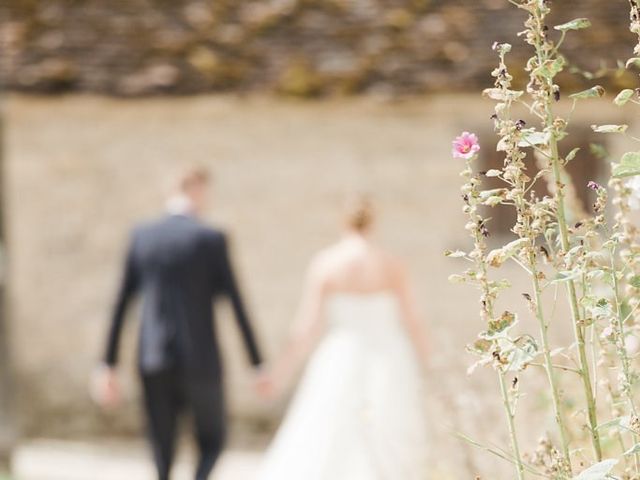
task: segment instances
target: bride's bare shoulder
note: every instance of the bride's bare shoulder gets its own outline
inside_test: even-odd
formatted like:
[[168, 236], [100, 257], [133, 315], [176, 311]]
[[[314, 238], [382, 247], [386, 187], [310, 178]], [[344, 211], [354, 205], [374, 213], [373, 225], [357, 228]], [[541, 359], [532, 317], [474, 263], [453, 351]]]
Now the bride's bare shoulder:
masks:
[[387, 270], [392, 277], [396, 279], [404, 277], [406, 275], [407, 269], [405, 261], [399, 256], [393, 253], [386, 250], [381, 249], [378, 253], [381, 259]]
[[325, 269], [335, 265], [343, 255], [342, 249], [339, 244], [335, 244], [327, 247], [317, 252], [313, 257], [311, 263], [312, 268], [317, 269]]

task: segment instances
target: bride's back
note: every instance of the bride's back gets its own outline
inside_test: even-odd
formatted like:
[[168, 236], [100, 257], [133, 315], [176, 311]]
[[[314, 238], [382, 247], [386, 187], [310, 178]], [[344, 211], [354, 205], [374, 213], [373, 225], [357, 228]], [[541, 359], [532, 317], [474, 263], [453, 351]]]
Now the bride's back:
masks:
[[318, 259], [319, 266], [321, 270], [325, 286], [328, 292], [339, 292], [363, 294], [394, 290], [394, 281], [397, 270], [397, 262], [384, 250], [368, 241], [366, 237], [354, 234], [348, 236], [323, 252]]

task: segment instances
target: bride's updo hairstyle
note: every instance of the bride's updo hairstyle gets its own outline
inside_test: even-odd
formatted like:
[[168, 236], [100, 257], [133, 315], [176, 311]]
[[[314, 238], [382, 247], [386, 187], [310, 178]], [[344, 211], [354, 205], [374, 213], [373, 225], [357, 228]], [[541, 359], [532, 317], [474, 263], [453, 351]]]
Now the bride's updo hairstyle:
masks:
[[345, 213], [345, 218], [347, 226], [352, 230], [363, 233], [369, 230], [373, 225], [375, 218], [375, 214], [372, 202], [368, 196], [364, 195], [357, 195], [349, 199], [346, 204]]

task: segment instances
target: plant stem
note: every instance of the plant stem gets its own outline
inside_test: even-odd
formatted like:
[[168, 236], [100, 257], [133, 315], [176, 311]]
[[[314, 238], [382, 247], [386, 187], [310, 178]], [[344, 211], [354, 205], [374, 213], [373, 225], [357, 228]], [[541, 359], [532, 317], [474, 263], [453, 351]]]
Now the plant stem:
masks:
[[536, 311], [536, 317], [538, 321], [543, 350], [544, 364], [549, 384], [551, 388], [551, 392], [556, 422], [558, 426], [560, 437], [562, 453], [570, 474], [572, 470], [571, 460], [565, 422], [563, 416], [561, 400], [558, 390], [556, 377], [552, 360], [548, 338], [548, 324], [545, 319], [542, 305], [541, 290], [535, 265], [535, 257], [532, 253], [529, 258], [533, 273], [532, 277], [534, 290], [534, 296]]
[[[614, 250], [611, 251], [611, 266], [613, 281], [614, 299], [616, 311], [616, 320], [618, 328], [619, 337], [617, 343], [618, 356], [620, 357], [621, 361], [625, 384], [623, 390], [625, 394], [629, 408], [633, 416], [637, 418], [637, 409], [633, 398], [632, 387], [634, 382], [631, 374], [629, 358], [626, 350], [625, 339], [625, 331], [623, 313], [620, 303], [619, 286], [614, 260]], [[635, 469], [636, 473], [640, 473], [640, 454], [635, 452], [634, 457]], [[634, 445], [638, 443], [638, 434], [633, 430], [632, 435]]]
[[[599, 433], [597, 429], [598, 424], [597, 419], [596, 402], [592, 386], [588, 360], [585, 345], [584, 331], [579, 310], [575, 284], [574, 280], [567, 280], [567, 289], [572, 319], [574, 334], [578, 351], [580, 370], [587, 407], [590, 434], [594, 453], [597, 461], [602, 461], [602, 451]], [[569, 252], [570, 246], [568, 227], [566, 217], [561, 169], [556, 135], [552, 132], [550, 140], [552, 170], [556, 184], [557, 216], [561, 245], [563, 253]], [[553, 116], [551, 110], [551, 106], [547, 103], [547, 126], [552, 129], [553, 123]]]
[[505, 380], [505, 376], [502, 371], [498, 371], [498, 375], [503, 403], [507, 419], [510, 438], [515, 461], [517, 476], [518, 480], [524, 480], [524, 467], [522, 462], [517, 439], [514, 418], [514, 413], [509, 398], [509, 394]]
[[[553, 76], [540, 76], [539, 79], [543, 86], [544, 96], [542, 101], [544, 116], [543, 124], [550, 135], [549, 143], [550, 151], [550, 161], [555, 184], [555, 194], [557, 206], [556, 218], [558, 222], [562, 253], [566, 254], [570, 248], [568, 228], [566, 217], [564, 188], [562, 170], [558, 149], [558, 140], [552, 107], [554, 87]], [[577, 346], [580, 370], [586, 402], [590, 433], [594, 453], [598, 462], [602, 460], [602, 452], [597, 421], [596, 402], [591, 380], [587, 355], [585, 345], [585, 339], [582, 320], [579, 309], [576, 288], [574, 280], [567, 280], [567, 289], [572, 319], [574, 334]], [[536, 24], [535, 30], [537, 34], [533, 43], [536, 50], [537, 60], [539, 67], [557, 56], [557, 50], [553, 49], [546, 37], [545, 28], [545, 19], [546, 13], [538, 6], [531, 14]]]
[[[514, 420], [514, 415], [509, 398], [509, 393], [506, 387], [504, 372], [498, 367], [497, 372], [501, 389], [501, 393], [504, 407], [507, 418], [507, 422], [516, 471], [518, 480], [524, 480], [524, 467], [521, 456]], [[483, 293], [485, 299], [484, 312], [489, 318], [493, 318], [494, 314], [488, 281], [488, 276], [487, 267], [485, 259], [486, 251], [486, 246], [481, 234], [476, 228], [473, 233], [474, 243], [481, 253], [481, 257], [476, 259], [477, 266], [481, 273], [480, 287]], [[476, 223], [482, 220], [477, 214], [472, 213], [470, 219]], [[472, 166], [468, 159], [467, 162], [467, 171], [472, 172]], [[478, 199], [473, 199], [474, 204]]]

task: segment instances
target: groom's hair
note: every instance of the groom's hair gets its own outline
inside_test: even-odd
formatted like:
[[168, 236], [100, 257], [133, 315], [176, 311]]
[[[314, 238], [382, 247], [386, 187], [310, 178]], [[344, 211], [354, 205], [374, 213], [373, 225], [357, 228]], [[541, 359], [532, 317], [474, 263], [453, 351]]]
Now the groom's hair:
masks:
[[209, 183], [210, 179], [210, 175], [209, 170], [202, 166], [196, 166], [194, 167], [190, 167], [184, 170], [180, 176], [179, 179], [178, 185], [181, 191], [185, 192], [194, 186], [202, 185]]

